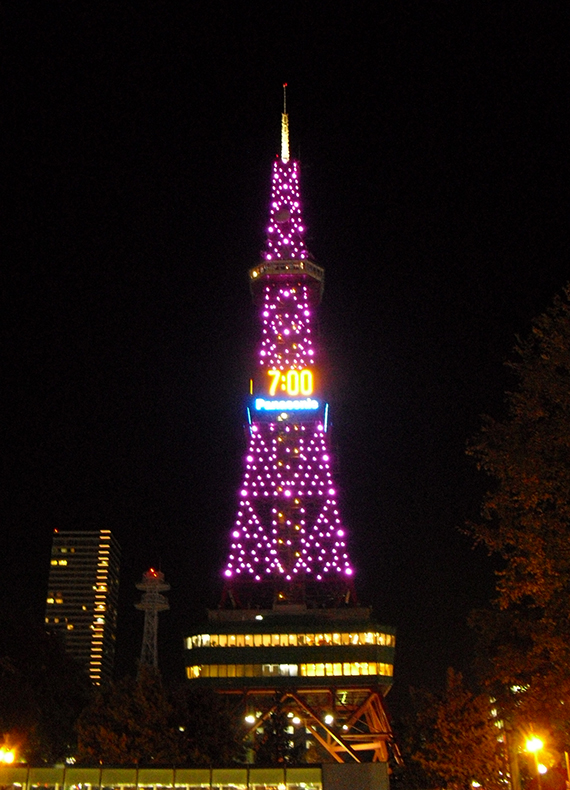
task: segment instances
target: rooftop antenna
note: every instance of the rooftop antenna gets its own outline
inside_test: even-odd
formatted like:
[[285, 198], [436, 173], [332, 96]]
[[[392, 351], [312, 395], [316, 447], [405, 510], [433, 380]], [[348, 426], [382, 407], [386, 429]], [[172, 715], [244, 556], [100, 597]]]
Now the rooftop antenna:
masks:
[[168, 601], [161, 593], [170, 589], [170, 585], [164, 582], [164, 574], [151, 567], [143, 576], [142, 581], [135, 586], [143, 592], [141, 602], [134, 604], [136, 608], [145, 612], [144, 628], [140, 662], [140, 666], [147, 665], [158, 669], [158, 652], [157, 645], [158, 623], [158, 613], [170, 609]]
[[283, 83], [283, 110], [282, 117], [281, 140], [281, 160], [285, 163], [289, 162], [290, 157], [289, 146], [289, 132], [288, 117], [286, 105], [286, 93], [287, 83]]

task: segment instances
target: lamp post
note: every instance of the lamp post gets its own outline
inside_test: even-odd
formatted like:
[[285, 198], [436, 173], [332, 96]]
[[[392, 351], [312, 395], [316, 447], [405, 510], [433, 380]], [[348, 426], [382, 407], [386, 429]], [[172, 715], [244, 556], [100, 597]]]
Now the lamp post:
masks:
[[12, 749], [8, 749], [3, 746], [0, 749], [0, 763], [7, 764], [12, 764], [15, 760], [15, 751]]
[[528, 738], [525, 745], [527, 751], [534, 754], [538, 790], [541, 790], [540, 768], [538, 758], [538, 752], [543, 748], [544, 744], [542, 740], [538, 736], [534, 735]]

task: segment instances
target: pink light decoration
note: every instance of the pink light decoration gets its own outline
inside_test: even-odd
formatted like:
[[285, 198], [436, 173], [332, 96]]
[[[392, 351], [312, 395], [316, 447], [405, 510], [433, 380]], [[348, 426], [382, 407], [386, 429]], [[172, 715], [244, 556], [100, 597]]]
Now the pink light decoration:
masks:
[[270, 220], [267, 230], [266, 252], [264, 256], [266, 260], [303, 260], [309, 257], [303, 238], [304, 228], [301, 217], [299, 178], [299, 164], [295, 161], [284, 162], [279, 158], [273, 165], [272, 192], [270, 207]]
[[[339, 514], [331, 468], [331, 454], [321, 414], [312, 419], [289, 413], [285, 419], [276, 414], [273, 422], [253, 417], [237, 514], [231, 534], [231, 548], [224, 572], [225, 578], [259, 581], [269, 578], [294, 579], [311, 578], [320, 581], [352, 576], [354, 572], [348, 556], [344, 529]], [[314, 315], [318, 298], [303, 278], [292, 279], [290, 275], [277, 273], [265, 277], [260, 308], [261, 336], [258, 348], [258, 363], [262, 377], [270, 370], [302, 370], [316, 366], [319, 352], [314, 342]], [[304, 227], [301, 220], [298, 162], [277, 160], [274, 167], [265, 259], [270, 260], [296, 260], [309, 258], [303, 239]]]

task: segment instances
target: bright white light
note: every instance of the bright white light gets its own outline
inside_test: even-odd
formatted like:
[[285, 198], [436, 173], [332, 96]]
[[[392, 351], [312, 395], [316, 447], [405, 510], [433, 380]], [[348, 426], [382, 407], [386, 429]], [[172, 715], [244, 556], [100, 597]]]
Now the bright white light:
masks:
[[256, 722], [256, 719], [254, 715], [252, 714], [250, 714], [245, 717], [245, 722], [249, 724], [252, 724]]
[[334, 716], [331, 714], [327, 714], [326, 716], [325, 714], [324, 720], [325, 724], [330, 725], [334, 723]]

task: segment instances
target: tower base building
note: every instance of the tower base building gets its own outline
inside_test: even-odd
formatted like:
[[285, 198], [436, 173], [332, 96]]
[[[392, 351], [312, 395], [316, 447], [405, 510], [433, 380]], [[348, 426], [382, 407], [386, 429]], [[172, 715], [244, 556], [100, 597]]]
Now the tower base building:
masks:
[[271, 609], [219, 609], [209, 611], [207, 629], [187, 639], [187, 676], [196, 685], [211, 688], [235, 699], [237, 712], [248, 726], [246, 738], [256, 740], [270, 718], [280, 715], [286, 727], [290, 752], [298, 760], [349, 762], [387, 761], [392, 737], [383, 699], [392, 685], [395, 639], [394, 629], [374, 623], [369, 608], [352, 607], [311, 610], [302, 605], [278, 604]]

